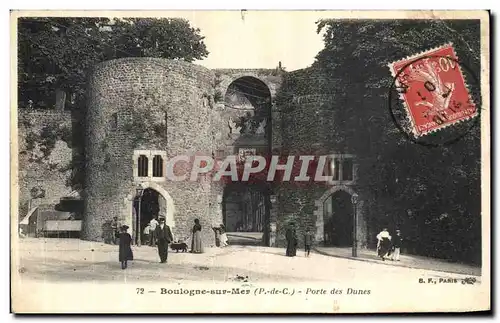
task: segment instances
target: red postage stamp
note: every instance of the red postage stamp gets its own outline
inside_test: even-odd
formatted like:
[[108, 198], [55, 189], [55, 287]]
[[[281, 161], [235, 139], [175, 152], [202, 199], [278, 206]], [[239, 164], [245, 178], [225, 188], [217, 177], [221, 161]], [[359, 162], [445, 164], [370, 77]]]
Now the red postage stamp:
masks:
[[411, 129], [416, 138], [475, 117], [479, 114], [471, 97], [456, 55], [451, 43], [443, 46], [388, 64], [395, 81], [395, 84], [406, 109], [406, 112], [411, 123]]

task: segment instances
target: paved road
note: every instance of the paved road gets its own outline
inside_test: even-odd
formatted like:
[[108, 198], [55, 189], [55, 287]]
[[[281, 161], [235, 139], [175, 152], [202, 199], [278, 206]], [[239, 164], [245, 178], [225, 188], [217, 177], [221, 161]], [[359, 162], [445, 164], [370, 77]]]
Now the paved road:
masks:
[[118, 260], [118, 247], [74, 239], [23, 239], [19, 246], [19, 271], [25, 279], [49, 281], [81, 281], [90, 280], [110, 282], [129, 281], [169, 281], [186, 282], [201, 281], [240, 282], [246, 280], [250, 282], [353, 282], [373, 281], [374, 276], [379, 281], [394, 283], [400, 280], [406, 281], [421, 278], [464, 278], [464, 275], [446, 273], [421, 269], [408, 268], [327, 256], [314, 253], [307, 259], [301, 251], [295, 258], [285, 257], [283, 249], [252, 246], [230, 246], [226, 248], [208, 248], [204, 254], [170, 253], [167, 265], [159, 263], [156, 249], [148, 246], [133, 247], [135, 259], [126, 270], [121, 270]]

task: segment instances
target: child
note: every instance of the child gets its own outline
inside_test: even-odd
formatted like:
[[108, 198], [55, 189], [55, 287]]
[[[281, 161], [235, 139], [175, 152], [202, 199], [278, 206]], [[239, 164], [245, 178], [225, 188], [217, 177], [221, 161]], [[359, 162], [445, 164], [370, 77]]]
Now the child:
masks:
[[221, 246], [220, 241], [221, 232], [220, 231], [220, 227], [212, 227], [213, 231], [214, 229], [215, 237], [216, 247], [220, 247]]
[[126, 225], [124, 225], [120, 227], [119, 239], [119, 260], [121, 263], [121, 268], [126, 270], [127, 266], [127, 261], [129, 260], [133, 260], [133, 255], [132, 251], [131, 246], [132, 239], [130, 235], [127, 231], [129, 227]]
[[313, 235], [310, 229], [305, 232], [304, 241], [306, 257], [309, 257], [312, 244], [313, 239]]
[[226, 234], [225, 227], [222, 223], [219, 228], [220, 236], [220, 241], [221, 247], [224, 247], [228, 245], [228, 239]]

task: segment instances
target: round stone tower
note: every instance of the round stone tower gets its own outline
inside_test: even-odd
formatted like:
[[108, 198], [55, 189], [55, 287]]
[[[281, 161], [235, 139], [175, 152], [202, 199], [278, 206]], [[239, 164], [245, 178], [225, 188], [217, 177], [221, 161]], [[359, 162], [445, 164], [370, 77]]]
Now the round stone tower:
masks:
[[86, 190], [84, 219], [82, 229], [82, 239], [100, 241], [104, 239], [109, 231], [109, 222], [116, 216], [121, 223], [129, 225], [134, 236], [144, 227], [152, 213], [164, 215], [174, 234], [175, 239], [188, 239], [195, 218], [199, 218], [203, 228], [203, 239], [210, 244], [214, 238], [210, 226], [221, 223], [222, 214], [211, 212], [214, 199], [209, 181], [186, 181], [172, 182], [166, 178], [166, 166], [169, 159], [179, 155], [193, 156], [197, 154], [212, 156], [213, 150], [212, 132], [214, 81], [215, 76], [213, 72], [203, 67], [181, 61], [147, 58], [125, 58], [105, 62], [96, 66], [89, 79], [86, 143]]

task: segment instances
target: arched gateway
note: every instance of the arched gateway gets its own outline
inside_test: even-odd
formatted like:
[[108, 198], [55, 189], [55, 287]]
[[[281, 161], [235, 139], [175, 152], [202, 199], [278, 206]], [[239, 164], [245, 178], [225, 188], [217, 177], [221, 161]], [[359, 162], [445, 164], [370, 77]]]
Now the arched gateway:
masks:
[[[175, 226], [175, 205], [173, 200], [169, 193], [161, 186], [153, 182], [143, 182], [128, 195], [125, 201], [127, 213], [126, 222], [132, 229], [131, 233], [134, 241], [137, 242], [138, 232], [143, 232], [144, 228], [151, 219], [153, 215], [158, 214], [165, 216], [167, 225], [173, 229]], [[142, 198], [137, 194], [137, 190], [139, 187], [142, 191]], [[140, 211], [139, 213], [139, 203], [140, 201]], [[139, 222], [139, 216], [141, 217]]]
[[[357, 240], [359, 246], [366, 246], [366, 236], [365, 223], [363, 213], [363, 202], [358, 200], [355, 206], [352, 202], [352, 196], [356, 194], [354, 190], [348, 185], [335, 185], [328, 190], [315, 202], [316, 208], [315, 214], [316, 218], [316, 241], [322, 241], [326, 246], [345, 247], [351, 247], [353, 244], [353, 231], [355, 223], [357, 223]], [[357, 221], [353, 221], [355, 216], [357, 216]]]

